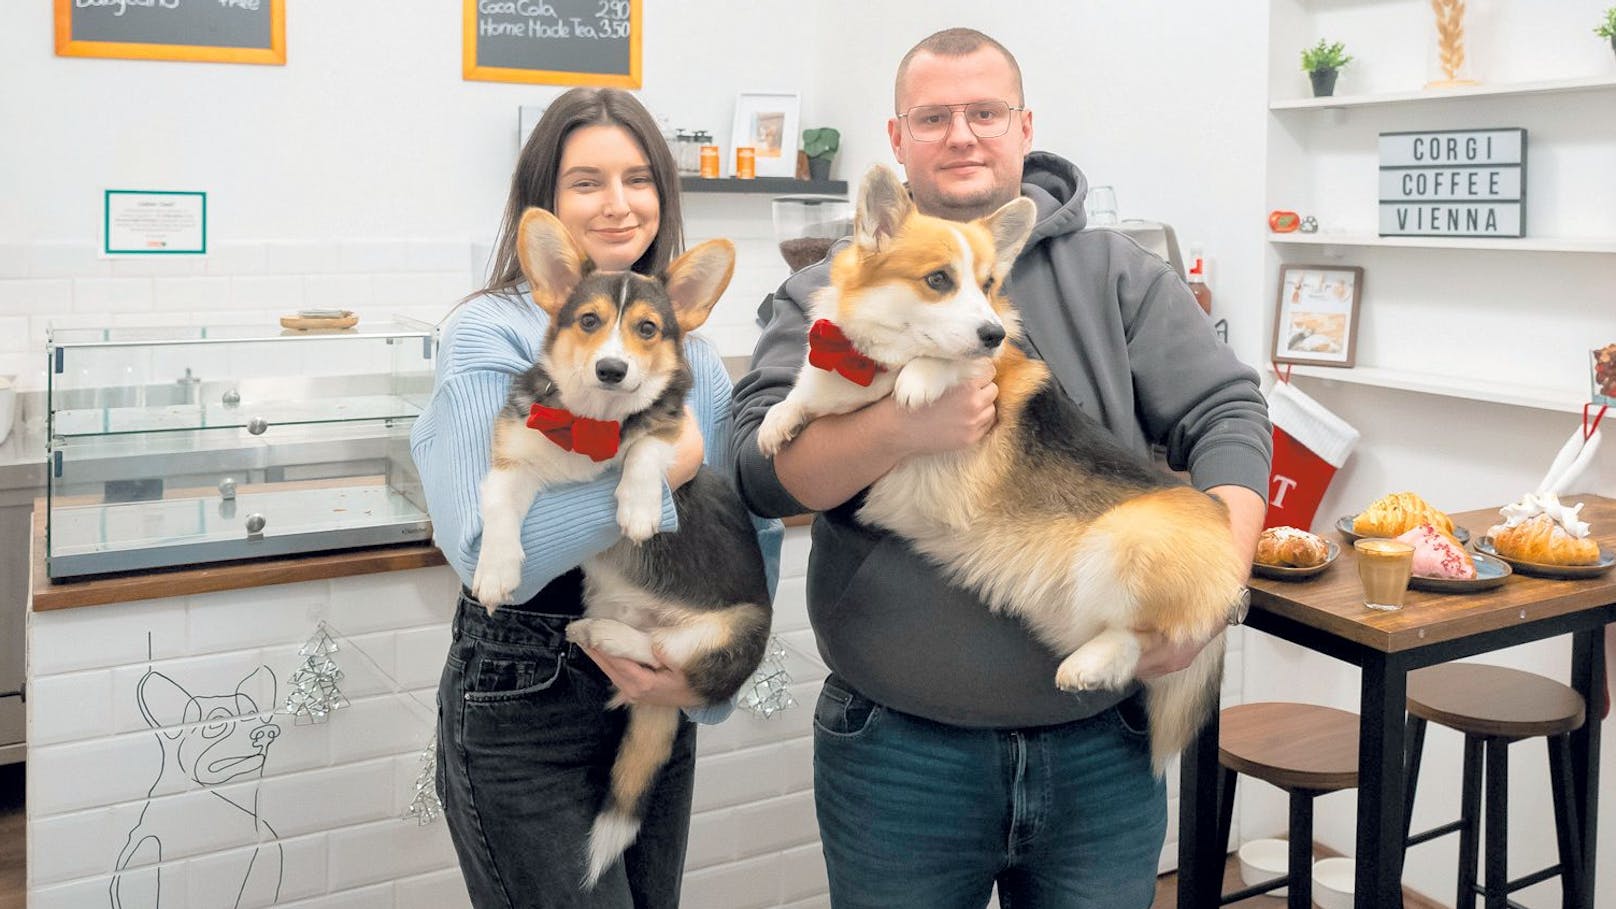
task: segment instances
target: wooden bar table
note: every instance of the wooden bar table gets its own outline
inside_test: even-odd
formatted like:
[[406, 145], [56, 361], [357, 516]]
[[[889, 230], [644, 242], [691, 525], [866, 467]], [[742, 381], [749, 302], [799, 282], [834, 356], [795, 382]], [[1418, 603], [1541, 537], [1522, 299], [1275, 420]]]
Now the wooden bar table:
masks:
[[[1599, 712], [1604, 696], [1604, 625], [1616, 620], [1616, 570], [1585, 580], [1548, 580], [1513, 573], [1500, 588], [1464, 595], [1409, 591], [1402, 610], [1382, 613], [1364, 607], [1353, 547], [1345, 542], [1339, 559], [1321, 575], [1297, 582], [1252, 578], [1248, 626], [1361, 667], [1355, 905], [1361, 909], [1401, 906], [1400, 884], [1405, 823], [1405, 724], [1406, 676], [1411, 670], [1564, 634], [1572, 634], [1571, 683], [1588, 704], [1588, 720], [1572, 737], [1575, 800], [1584, 868], [1583, 907], [1594, 906], [1600, 724]], [[1217, 842], [1218, 725], [1215, 718], [1184, 754], [1181, 771], [1178, 899], [1182, 907], [1217, 907], [1226, 857], [1226, 843]], [[1573, 494], [1562, 501], [1586, 503], [1581, 515], [1605, 549], [1616, 540], [1616, 499]], [[1499, 520], [1496, 507], [1451, 515], [1476, 538]]]

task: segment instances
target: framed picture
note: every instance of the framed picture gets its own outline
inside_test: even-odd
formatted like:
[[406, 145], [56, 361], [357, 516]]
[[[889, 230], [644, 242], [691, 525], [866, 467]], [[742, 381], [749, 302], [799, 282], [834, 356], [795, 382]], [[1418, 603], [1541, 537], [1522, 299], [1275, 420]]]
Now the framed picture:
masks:
[[749, 146], [754, 149], [756, 176], [794, 178], [796, 171], [799, 124], [799, 97], [793, 93], [757, 92], [742, 92], [737, 97], [732, 134], [732, 144], [727, 156], [732, 162], [735, 148]]
[[1286, 265], [1281, 267], [1275, 319], [1273, 360], [1277, 362], [1349, 367], [1354, 366], [1359, 304], [1363, 282], [1363, 269], [1359, 267]]

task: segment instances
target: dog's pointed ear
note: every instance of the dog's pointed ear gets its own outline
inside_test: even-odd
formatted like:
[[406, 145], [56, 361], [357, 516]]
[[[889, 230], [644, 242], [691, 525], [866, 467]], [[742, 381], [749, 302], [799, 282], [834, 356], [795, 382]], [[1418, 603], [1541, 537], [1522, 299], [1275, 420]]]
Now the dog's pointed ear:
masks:
[[584, 275], [586, 266], [584, 254], [576, 248], [568, 231], [554, 215], [538, 207], [531, 207], [522, 215], [518, 231], [517, 254], [523, 272], [530, 285], [534, 302], [552, 317], [559, 311]]
[[731, 280], [735, 263], [735, 247], [728, 239], [715, 239], [704, 242], [683, 254], [668, 267], [664, 283], [674, 308], [677, 321], [682, 331], [692, 331], [703, 324]]
[[275, 705], [277, 697], [277, 682], [272, 670], [268, 666], [262, 665], [238, 684], [235, 693], [238, 701], [245, 700], [250, 709], [238, 711], [244, 716], [259, 713], [259, 704]]
[[1036, 222], [1036, 204], [1030, 199], [1020, 196], [979, 221], [989, 232], [993, 239], [996, 257], [995, 274], [1001, 278], [1008, 273], [1029, 237]]
[[195, 702], [193, 696], [178, 683], [166, 676], [149, 670], [140, 680], [137, 686], [137, 698], [141, 712], [149, 726], [171, 739], [180, 737], [183, 731], [177, 728], [187, 721], [201, 718], [188, 716]]
[[857, 245], [865, 254], [887, 249], [904, 222], [915, 208], [907, 189], [892, 170], [882, 165], [874, 165], [866, 174], [860, 188], [855, 217], [854, 235]]

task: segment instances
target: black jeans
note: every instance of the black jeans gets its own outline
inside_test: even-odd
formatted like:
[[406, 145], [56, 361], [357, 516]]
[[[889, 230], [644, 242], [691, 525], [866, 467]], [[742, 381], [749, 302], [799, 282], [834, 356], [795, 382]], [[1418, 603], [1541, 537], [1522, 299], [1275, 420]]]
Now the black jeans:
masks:
[[453, 626], [453, 639], [439, 689], [438, 790], [472, 903], [477, 907], [542, 907], [546, 909], [668, 909], [678, 906], [691, 810], [695, 736], [693, 723], [682, 722], [672, 757], [657, 780], [637, 842], [589, 893], [581, 890], [588, 834], [606, 793], [610, 771], [626, 719], [625, 711], [606, 711], [611, 684], [588, 657], [565, 640], [564, 629], [574, 616], [503, 610], [489, 617], [480, 605], [462, 595]]

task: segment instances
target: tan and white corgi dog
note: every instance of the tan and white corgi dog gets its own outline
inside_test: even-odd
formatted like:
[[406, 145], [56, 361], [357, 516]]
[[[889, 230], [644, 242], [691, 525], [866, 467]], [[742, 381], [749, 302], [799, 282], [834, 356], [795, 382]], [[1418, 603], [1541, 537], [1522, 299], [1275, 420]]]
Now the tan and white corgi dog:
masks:
[[[830, 284], [809, 302], [814, 319], [808, 356], [791, 393], [768, 412], [757, 436], [760, 450], [771, 457], [817, 416], [851, 411], [891, 393], [901, 407], [929, 403], [991, 357], [998, 387], [997, 422], [982, 441], [962, 451], [908, 458], [870, 487], [857, 518], [900, 535], [994, 608], [1022, 618], [1042, 642], [1064, 656], [1053, 682], [1063, 690], [1120, 689], [1132, 681], [1141, 650], [1133, 629], [1156, 630], [1173, 643], [1205, 639], [1222, 629], [1245, 579], [1223, 503], [1132, 454], [1064, 395], [1045, 364], [1002, 342], [1019, 338], [1019, 321], [1002, 287], [1035, 222], [1035, 205], [1023, 197], [978, 220], [962, 224], [920, 214], [893, 172], [877, 165], [863, 181], [855, 215], [855, 241], [834, 258]], [[1224, 641], [1218, 635], [1186, 670], [1145, 682], [1156, 772], [1191, 741], [1208, 715], [1221, 674]]]
[[[684, 670], [690, 686], [712, 704], [730, 699], [761, 662], [772, 617], [763, 558], [749, 514], [726, 476], [705, 467], [673, 493], [680, 530], [658, 535], [663, 484], [683, 422], [684, 401], [694, 381], [683, 353], [683, 336], [703, 324], [734, 272], [734, 247], [726, 240], [707, 241], [684, 254], [656, 279], [625, 272], [594, 272], [561, 223], [545, 210], [528, 209], [519, 226], [519, 257], [535, 303], [551, 316], [539, 363], [516, 379], [494, 426], [491, 469], [480, 488], [484, 531], [472, 592], [490, 612], [508, 601], [521, 576], [520, 526], [537, 492], [552, 485], [593, 479], [614, 465], [623, 469], [615, 494], [623, 540], [584, 563], [586, 615], [567, 626], [570, 641], [649, 664], [658, 663], [653, 650]], [[592, 829], [583, 886], [593, 886], [637, 836], [647, 792], [671, 752], [681, 715], [677, 708], [634, 704], [612, 769], [609, 796]]]

